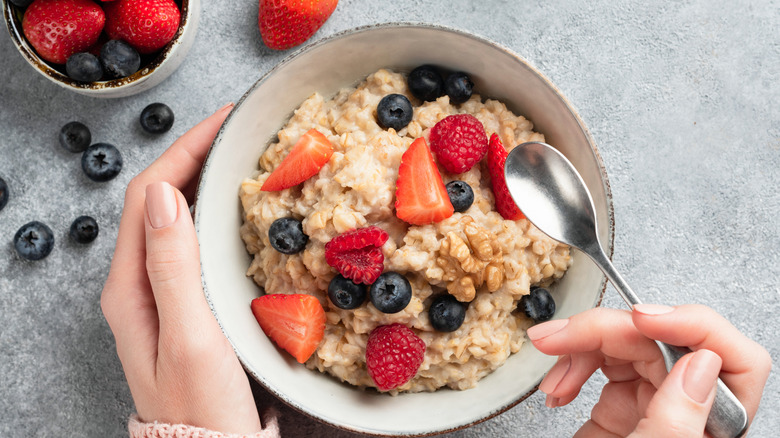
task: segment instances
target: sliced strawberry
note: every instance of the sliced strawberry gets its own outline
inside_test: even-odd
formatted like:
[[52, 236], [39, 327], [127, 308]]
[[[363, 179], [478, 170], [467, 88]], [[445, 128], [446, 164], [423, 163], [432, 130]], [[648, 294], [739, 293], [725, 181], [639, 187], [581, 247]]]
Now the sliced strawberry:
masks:
[[324, 310], [318, 300], [313, 296], [305, 294], [268, 294], [255, 299], [251, 303], [251, 310], [265, 334], [281, 348], [293, 355], [299, 363], [305, 363], [317, 348], [324, 335], [325, 323], [326, 319]]
[[259, 7], [258, 24], [263, 41], [269, 48], [277, 50], [284, 50], [301, 44], [310, 38], [330, 16], [337, 6], [338, 0], [259, 0]]
[[504, 166], [508, 153], [504, 147], [498, 135], [494, 133], [490, 136], [487, 158], [488, 169], [491, 180], [491, 185], [495, 200], [496, 209], [504, 219], [511, 220], [519, 220], [525, 217], [515, 203], [511, 196], [507, 187], [504, 172]]
[[324, 135], [315, 129], [311, 129], [304, 134], [293, 147], [291, 151], [273, 171], [266, 180], [260, 190], [265, 191], [279, 191], [299, 184], [318, 173], [330, 158], [333, 152], [332, 144]]
[[453, 215], [454, 210], [439, 172], [427, 143], [424, 138], [419, 138], [412, 143], [407, 151], [402, 155], [396, 187], [396, 216], [408, 223], [415, 225], [423, 225], [438, 222]]

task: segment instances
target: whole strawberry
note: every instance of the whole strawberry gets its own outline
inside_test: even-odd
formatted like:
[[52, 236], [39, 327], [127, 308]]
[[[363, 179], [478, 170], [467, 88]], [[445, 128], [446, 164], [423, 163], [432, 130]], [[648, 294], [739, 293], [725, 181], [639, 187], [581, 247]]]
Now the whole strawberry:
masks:
[[103, 10], [91, 0], [35, 0], [25, 11], [22, 24], [24, 34], [28, 41], [35, 49], [40, 57], [49, 62], [57, 64], [64, 64], [71, 55], [84, 51], [96, 43], [104, 26], [106, 18]]
[[310, 38], [330, 16], [337, 6], [338, 0], [260, 0], [258, 22], [263, 42], [270, 48], [278, 50], [285, 50], [301, 44]]
[[370, 334], [366, 346], [366, 365], [368, 373], [379, 390], [386, 391], [402, 386], [414, 377], [423, 361], [426, 345], [410, 328], [398, 323], [376, 327]]
[[106, 11], [106, 32], [111, 39], [120, 39], [125, 41], [142, 54], [148, 54], [160, 50], [173, 39], [179, 27], [181, 15], [177, 5], [173, 0], [118, 0], [103, 4]]

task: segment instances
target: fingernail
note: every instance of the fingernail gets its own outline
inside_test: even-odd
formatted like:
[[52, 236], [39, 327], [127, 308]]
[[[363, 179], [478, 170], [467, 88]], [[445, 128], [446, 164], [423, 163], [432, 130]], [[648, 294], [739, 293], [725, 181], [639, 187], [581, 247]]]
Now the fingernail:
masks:
[[572, 360], [570, 355], [566, 355], [561, 358], [554, 366], [543, 380], [538, 389], [547, 394], [552, 394], [566, 375], [571, 367]]
[[654, 304], [637, 304], [633, 306], [633, 309], [639, 313], [650, 316], [660, 315], [670, 313], [676, 309], [670, 306]]
[[153, 228], [157, 229], [164, 228], [171, 225], [176, 221], [178, 214], [178, 210], [176, 196], [171, 185], [166, 182], [155, 182], [146, 186], [146, 203], [149, 220]]
[[547, 337], [563, 329], [568, 324], [569, 320], [567, 319], [561, 319], [557, 320], [554, 320], [535, 325], [527, 329], [527, 334], [530, 339], [534, 341]]
[[233, 108], [234, 104], [233, 102], [229, 102], [218, 110], [217, 109], [217, 113], [229, 110]]
[[553, 397], [548, 395], [545, 401], [545, 405], [549, 408], [554, 408], [558, 407], [560, 402], [558, 397]]
[[687, 395], [699, 403], [704, 403], [712, 391], [721, 368], [722, 360], [716, 353], [705, 349], [696, 351], [688, 364], [683, 377], [683, 388]]

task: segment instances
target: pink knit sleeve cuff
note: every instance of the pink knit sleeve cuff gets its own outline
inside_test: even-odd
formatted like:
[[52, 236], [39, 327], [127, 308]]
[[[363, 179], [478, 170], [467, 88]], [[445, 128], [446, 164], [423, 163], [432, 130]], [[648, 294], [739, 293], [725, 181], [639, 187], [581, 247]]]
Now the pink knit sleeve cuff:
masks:
[[273, 410], [268, 410], [263, 416], [263, 429], [257, 433], [249, 435], [229, 434], [213, 431], [203, 428], [180, 424], [152, 423], [143, 423], [135, 414], [131, 416], [128, 425], [128, 429], [130, 438], [280, 438], [277, 416], [277, 412]]

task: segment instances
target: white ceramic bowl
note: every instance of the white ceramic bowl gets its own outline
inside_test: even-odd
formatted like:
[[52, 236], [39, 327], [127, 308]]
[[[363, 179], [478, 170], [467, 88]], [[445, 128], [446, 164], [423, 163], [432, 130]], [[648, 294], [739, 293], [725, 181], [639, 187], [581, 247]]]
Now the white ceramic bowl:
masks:
[[160, 83], [174, 72], [183, 61], [195, 38], [201, 9], [200, 0], [181, 0], [180, 7], [182, 15], [179, 28], [173, 39], [149, 62], [141, 66], [139, 71], [125, 78], [89, 83], [75, 81], [40, 58], [31, 45], [27, 42], [22, 29], [22, 20], [17, 8], [7, 0], [0, 0], [2, 4], [4, 19], [14, 45], [29, 64], [38, 72], [55, 84], [78, 93], [95, 97], [108, 98], [125, 97], [145, 91]]
[[[523, 59], [493, 43], [467, 33], [439, 26], [401, 23], [365, 27], [344, 32], [295, 52], [265, 75], [242, 98], [223, 125], [206, 161], [198, 188], [195, 221], [200, 244], [204, 286], [208, 302], [248, 372], [273, 394], [299, 411], [339, 428], [375, 435], [427, 435], [466, 427], [501, 413], [529, 396], [556, 359], [541, 354], [528, 342], [500, 368], [480, 381], [477, 387], [463, 391], [444, 389], [430, 393], [403, 394], [396, 397], [357, 389], [298, 364], [287, 354], [281, 354], [264, 334], [250, 312], [250, 301], [261, 293], [245, 272], [251, 260], [238, 233], [242, 220], [238, 193], [241, 180], [256, 170], [259, 156], [298, 105], [316, 90], [328, 97], [344, 86], [353, 86], [381, 67], [406, 71], [425, 63], [468, 72], [480, 94], [500, 99], [517, 113], [527, 116], [550, 143], [560, 149], [578, 168], [593, 195], [600, 227], [600, 238], [611, 255], [613, 238], [613, 220], [609, 187], [597, 149], [582, 120], [554, 85]], [[598, 269], [582, 253], [575, 253], [573, 265], [554, 289], [558, 302], [557, 318], [563, 318], [599, 305], [606, 282]]]

